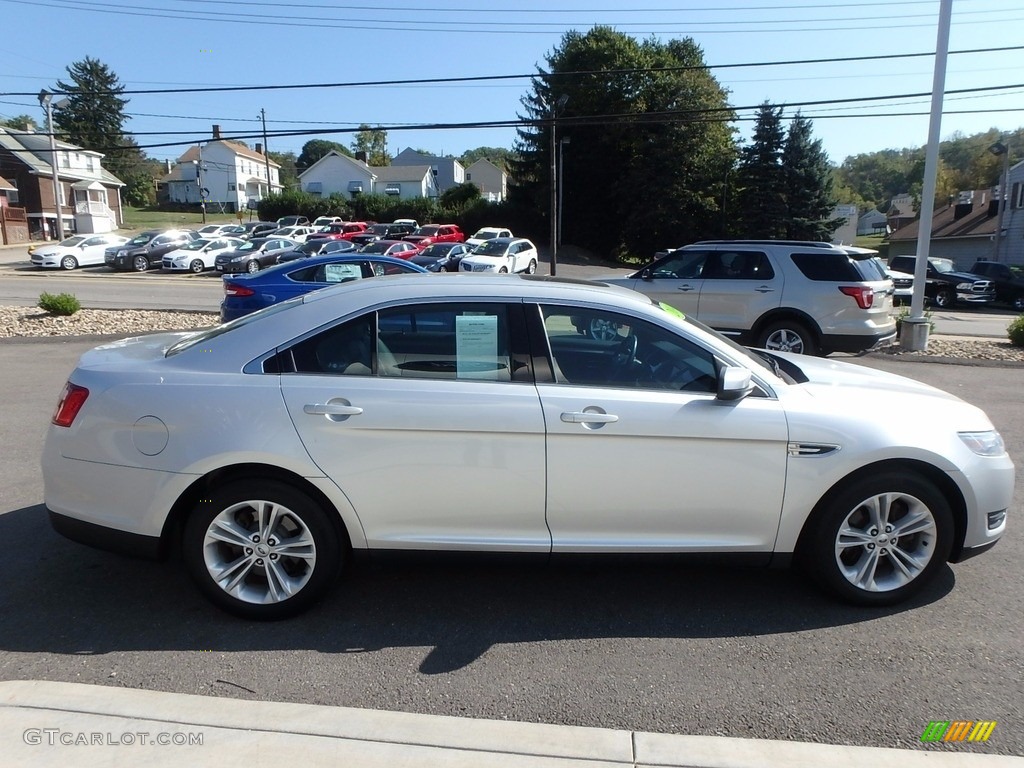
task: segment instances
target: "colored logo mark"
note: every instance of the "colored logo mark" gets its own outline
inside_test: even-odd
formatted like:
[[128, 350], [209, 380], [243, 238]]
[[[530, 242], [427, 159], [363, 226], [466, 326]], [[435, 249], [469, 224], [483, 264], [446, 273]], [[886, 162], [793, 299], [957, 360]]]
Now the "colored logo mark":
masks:
[[988, 740], [997, 725], [997, 721], [930, 721], [919, 739], [923, 742], [964, 742], [984, 742]]

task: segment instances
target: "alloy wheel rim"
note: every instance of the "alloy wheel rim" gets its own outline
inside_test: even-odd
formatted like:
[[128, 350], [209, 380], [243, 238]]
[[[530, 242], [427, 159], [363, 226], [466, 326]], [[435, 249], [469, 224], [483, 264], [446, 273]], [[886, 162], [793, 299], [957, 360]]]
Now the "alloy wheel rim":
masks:
[[928, 506], [914, 496], [898, 492], [891, 492], [876, 495], [862, 501], [847, 515], [837, 533], [835, 543], [835, 558], [841, 574], [853, 586], [868, 592], [889, 592], [905, 586], [920, 576], [933, 558], [937, 530], [935, 518]]
[[789, 329], [781, 329], [770, 335], [766, 342], [765, 348], [770, 350], [795, 353], [802, 353], [804, 348], [804, 342], [800, 335]]
[[210, 522], [203, 540], [203, 557], [210, 577], [226, 593], [243, 602], [253, 604], [276, 604], [293, 597], [304, 588], [312, 576], [316, 565], [316, 546], [310, 530], [301, 517], [285, 506], [267, 500], [247, 500], [226, 508]]

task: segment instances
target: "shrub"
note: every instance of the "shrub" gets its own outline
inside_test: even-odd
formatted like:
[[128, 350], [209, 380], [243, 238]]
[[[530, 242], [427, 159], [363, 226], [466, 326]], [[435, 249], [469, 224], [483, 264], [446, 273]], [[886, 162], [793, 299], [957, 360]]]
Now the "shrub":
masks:
[[54, 295], [45, 292], [40, 295], [38, 306], [53, 315], [68, 316], [72, 315], [81, 309], [80, 303], [73, 294], [64, 293]]
[[1011, 322], [1008, 328], [1008, 336], [1011, 343], [1016, 346], [1024, 346], [1024, 315], [1021, 315]]

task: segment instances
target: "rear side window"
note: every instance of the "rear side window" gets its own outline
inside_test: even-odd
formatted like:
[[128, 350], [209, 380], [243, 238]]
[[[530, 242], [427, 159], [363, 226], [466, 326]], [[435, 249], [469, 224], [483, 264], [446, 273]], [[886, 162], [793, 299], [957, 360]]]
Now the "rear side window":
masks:
[[791, 259], [805, 277], [813, 281], [836, 282], [859, 282], [866, 279], [853, 264], [851, 259], [844, 253], [823, 251], [816, 253], [791, 253]]

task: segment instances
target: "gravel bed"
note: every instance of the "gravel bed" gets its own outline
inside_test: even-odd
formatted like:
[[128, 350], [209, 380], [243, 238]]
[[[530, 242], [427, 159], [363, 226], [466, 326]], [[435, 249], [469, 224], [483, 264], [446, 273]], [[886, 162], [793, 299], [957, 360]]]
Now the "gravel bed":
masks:
[[[219, 313], [143, 310], [106, 310], [84, 309], [71, 316], [65, 317], [52, 316], [38, 308], [12, 307], [0, 307], [0, 338], [111, 334], [129, 336], [163, 330], [181, 330], [210, 327], [219, 323]], [[897, 344], [878, 350], [874, 354], [895, 355], [908, 358], [945, 358], [998, 361], [1005, 363], [1024, 363], [1024, 348], [1011, 345], [1008, 340], [962, 337], [931, 337], [925, 352], [908, 352]]]
[[54, 316], [38, 308], [2, 306], [0, 310], [0, 338], [25, 337], [40, 337], [109, 334], [129, 336], [164, 330], [181, 330], [210, 327], [219, 323], [219, 314], [214, 312], [195, 312], [140, 310], [107, 310], [83, 309], [70, 316]]

